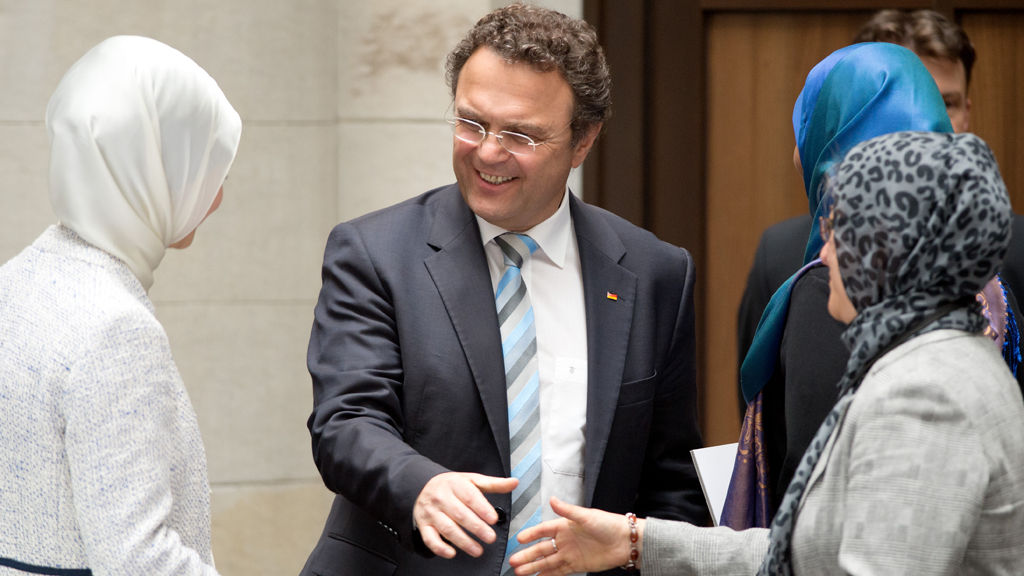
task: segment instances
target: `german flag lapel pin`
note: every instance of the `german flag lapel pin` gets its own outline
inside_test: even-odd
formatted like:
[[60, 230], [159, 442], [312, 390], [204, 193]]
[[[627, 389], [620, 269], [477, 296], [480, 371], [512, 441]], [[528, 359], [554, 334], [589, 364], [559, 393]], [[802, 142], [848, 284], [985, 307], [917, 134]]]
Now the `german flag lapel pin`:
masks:
[[607, 299], [614, 301], [617, 301], [618, 297], [617, 294], [611, 292], [607, 292], [606, 295]]

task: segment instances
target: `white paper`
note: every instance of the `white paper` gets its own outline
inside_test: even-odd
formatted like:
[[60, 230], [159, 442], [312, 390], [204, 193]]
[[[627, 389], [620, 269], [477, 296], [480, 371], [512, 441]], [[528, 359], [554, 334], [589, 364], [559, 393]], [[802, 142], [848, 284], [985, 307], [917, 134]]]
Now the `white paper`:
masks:
[[715, 525], [718, 527], [736, 459], [738, 444], [733, 443], [713, 447], [691, 450], [691, 455], [699, 477], [703, 491]]

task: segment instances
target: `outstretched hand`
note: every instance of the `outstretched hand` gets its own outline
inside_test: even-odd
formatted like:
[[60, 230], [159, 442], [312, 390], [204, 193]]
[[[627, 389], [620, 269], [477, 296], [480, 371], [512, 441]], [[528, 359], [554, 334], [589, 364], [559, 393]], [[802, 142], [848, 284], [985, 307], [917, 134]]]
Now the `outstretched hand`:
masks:
[[[555, 544], [545, 540], [513, 555], [509, 560], [517, 575], [524, 576], [537, 573], [541, 576], [562, 576], [578, 572], [597, 572], [625, 565], [630, 554], [629, 525], [627, 519], [622, 515], [571, 505], [552, 497], [550, 501], [553, 511], [563, 518], [545, 522], [521, 532], [517, 538], [522, 544], [543, 538], [553, 539]], [[641, 547], [644, 520], [638, 518], [637, 526], [640, 537], [637, 547]]]
[[449, 542], [473, 557], [479, 557], [483, 552], [481, 545], [463, 531], [467, 530], [484, 542], [490, 544], [496, 540], [496, 534], [490, 526], [498, 520], [498, 514], [482, 493], [509, 493], [518, 485], [518, 479], [493, 477], [472, 473], [448, 472], [433, 477], [423, 488], [414, 505], [413, 516], [424, 543], [434, 554], [449, 559], [455, 557], [456, 551]]

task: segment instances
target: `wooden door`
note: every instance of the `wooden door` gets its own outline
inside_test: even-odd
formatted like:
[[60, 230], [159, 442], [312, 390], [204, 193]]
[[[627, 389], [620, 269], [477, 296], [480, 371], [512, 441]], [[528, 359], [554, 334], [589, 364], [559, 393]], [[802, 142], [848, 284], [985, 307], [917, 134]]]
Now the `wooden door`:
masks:
[[969, 12], [962, 15], [961, 24], [975, 45], [977, 56], [969, 89], [969, 97], [972, 103], [969, 129], [986, 141], [994, 152], [1016, 212], [1024, 214], [1024, 11], [1018, 12]]

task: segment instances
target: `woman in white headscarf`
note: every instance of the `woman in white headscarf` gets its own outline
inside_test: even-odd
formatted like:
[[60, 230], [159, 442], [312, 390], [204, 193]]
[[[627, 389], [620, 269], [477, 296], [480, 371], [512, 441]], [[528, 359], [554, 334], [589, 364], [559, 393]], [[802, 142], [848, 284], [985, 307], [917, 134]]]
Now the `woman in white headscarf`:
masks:
[[211, 551], [209, 491], [205, 456], [196, 417], [147, 293], [167, 247], [187, 248], [202, 220], [220, 205], [222, 185], [236, 154], [242, 122], [214, 80], [187, 56], [153, 39], [124, 36], [111, 38], [94, 47], [65, 74], [49, 104], [46, 121], [51, 146], [49, 196], [60, 223], [47, 229], [34, 243], [0, 269], [0, 507], [0, 574], [105, 575], [216, 575]]

